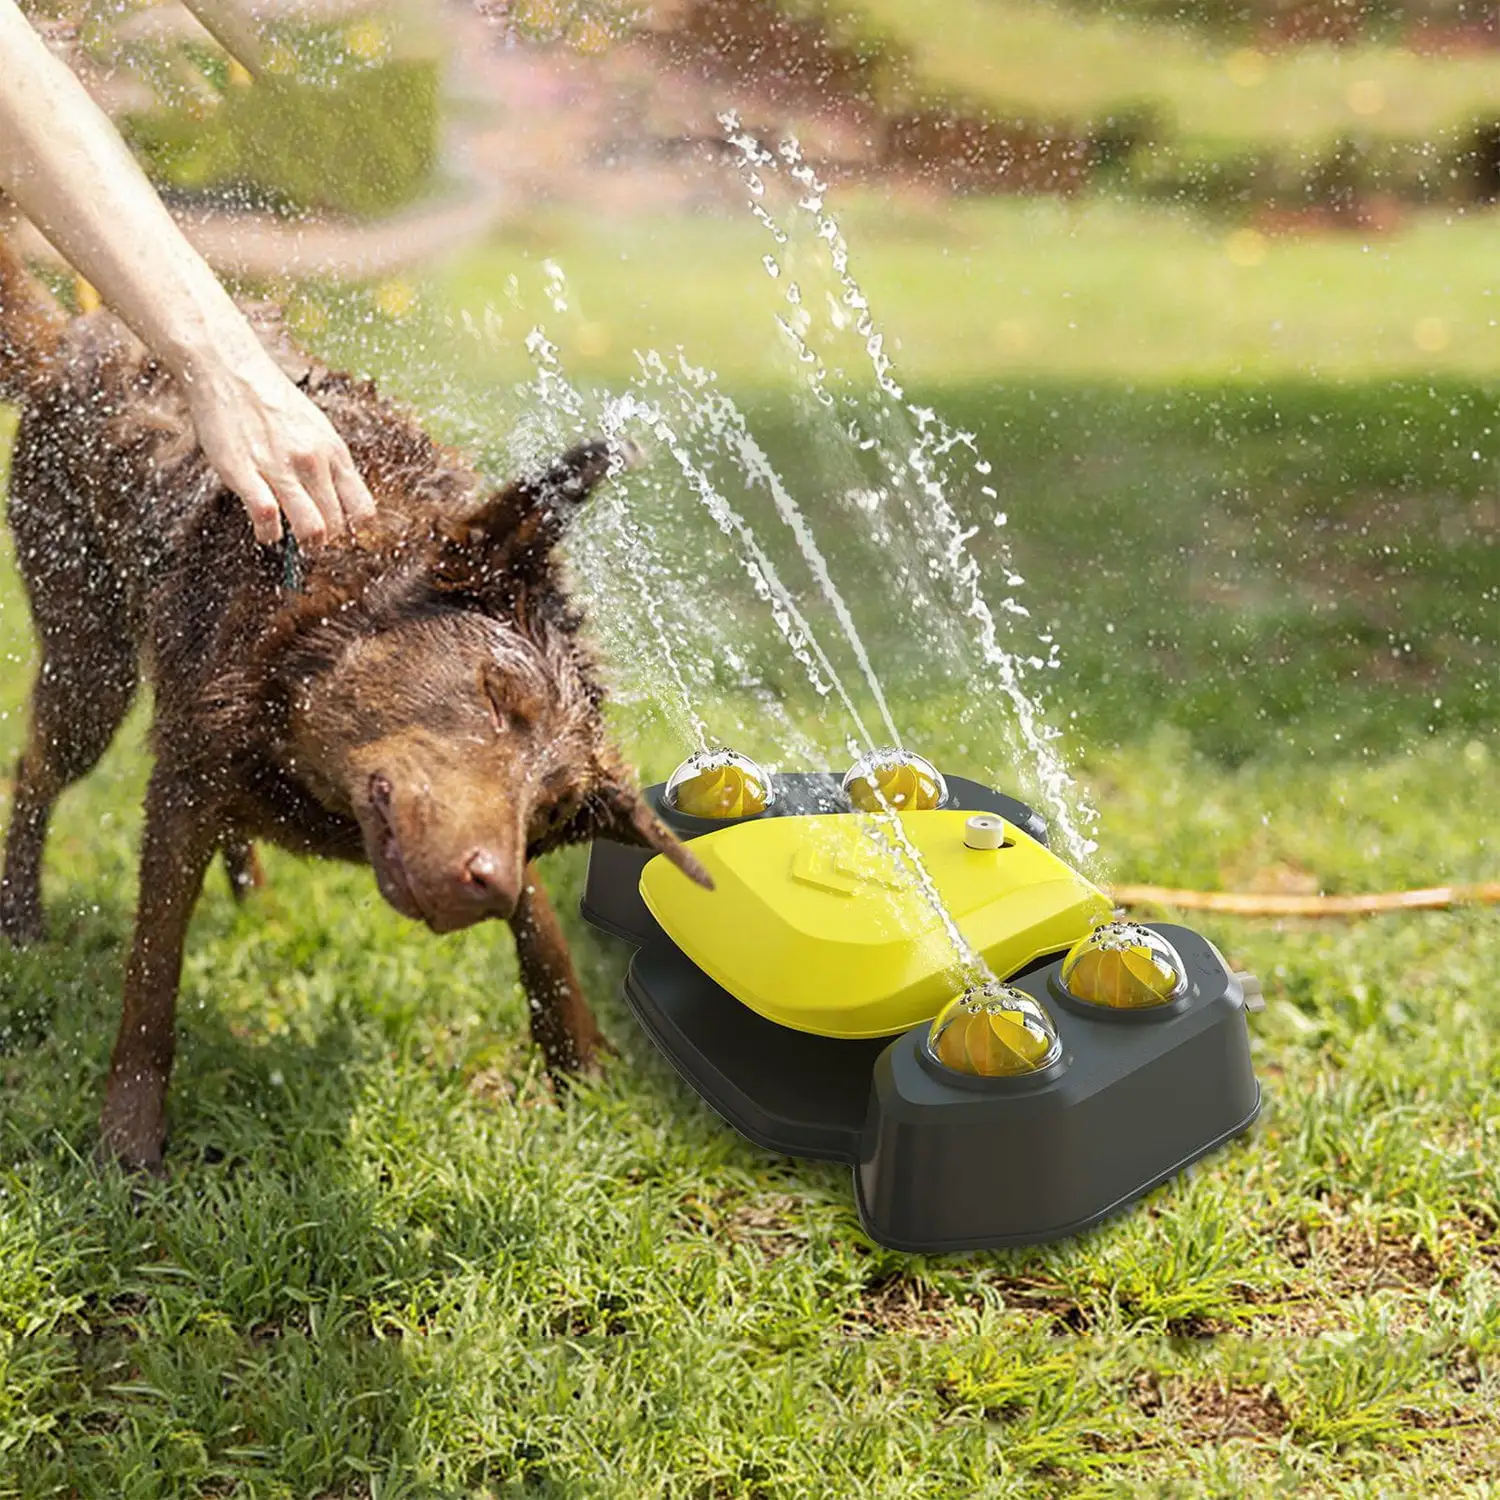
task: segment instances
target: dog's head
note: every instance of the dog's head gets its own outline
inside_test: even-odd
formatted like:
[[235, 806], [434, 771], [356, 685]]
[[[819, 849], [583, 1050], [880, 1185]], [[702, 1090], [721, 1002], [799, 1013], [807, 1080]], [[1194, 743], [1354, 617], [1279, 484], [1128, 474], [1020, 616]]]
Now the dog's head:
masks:
[[512, 485], [479, 504], [425, 547], [420, 565], [388, 576], [352, 609], [313, 634], [317, 651], [303, 654], [289, 703], [288, 750], [294, 774], [326, 804], [356, 818], [382, 894], [395, 908], [443, 933], [515, 911], [528, 860], [562, 845], [602, 836], [655, 849], [705, 884], [702, 868], [651, 812], [608, 738], [601, 712], [602, 691], [577, 638], [578, 621], [565, 604], [551, 555], [571, 514], [616, 460], [605, 444], [577, 449], [538, 479]]

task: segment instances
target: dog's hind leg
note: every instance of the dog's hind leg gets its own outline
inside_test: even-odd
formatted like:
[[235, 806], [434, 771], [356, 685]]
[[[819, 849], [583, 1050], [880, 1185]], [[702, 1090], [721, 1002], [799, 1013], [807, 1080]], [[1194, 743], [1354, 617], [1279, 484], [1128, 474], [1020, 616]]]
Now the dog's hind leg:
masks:
[[113, 1051], [101, 1122], [101, 1153], [129, 1168], [155, 1170], [160, 1166], [165, 1138], [165, 1102], [175, 1048], [175, 1012], [186, 930], [210, 860], [223, 837], [218, 807], [202, 785], [159, 763], [148, 786], [140, 865], [140, 889], [133, 945], [126, 967], [121, 1023]]
[[28, 731], [16, 776], [0, 884], [0, 933], [21, 944], [43, 937], [41, 889], [43, 853], [52, 811], [61, 792], [95, 767], [128, 712], [138, 681], [137, 649], [129, 627], [126, 602], [78, 487], [69, 481], [65, 457], [56, 448], [54, 426], [31, 411], [25, 415], [12, 453], [8, 520], [40, 647], [40, 663], [30, 697]]
[[262, 888], [265, 883], [264, 873], [253, 842], [230, 836], [224, 841], [221, 852], [232, 895], [240, 903], [253, 891]]
[[601, 1054], [612, 1050], [598, 1027], [581, 989], [559, 921], [534, 865], [526, 865], [523, 891], [514, 915], [510, 918], [523, 984], [528, 1000], [532, 1038], [542, 1052], [549, 1075], [556, 1086], [565, 1087], [569, 1076], [596, 1070]]
[[92, 769], [107, 748], [129, 708], [138, 682], [134, 648], [121, 639], [105, 642], [102, 632], [90, 630], [68, 640], [47, 642], [31, 697], [29, 732], [17, 771], [0, 881], [0, 933], [18, 945], [38, 941], [44, 935], [41, 884], [43, 855], [51, 813], [61, 792]]

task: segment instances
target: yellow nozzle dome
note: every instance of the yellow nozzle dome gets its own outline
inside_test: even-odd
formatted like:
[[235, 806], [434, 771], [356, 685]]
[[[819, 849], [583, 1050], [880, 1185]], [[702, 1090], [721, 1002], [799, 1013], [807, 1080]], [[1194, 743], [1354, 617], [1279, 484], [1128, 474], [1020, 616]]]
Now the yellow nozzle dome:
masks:
[[945, 1006], [932, 1023], [927, 1042], [929, 1053], [945, 1066], [956, 1071], [980, 1077], [1010, 1077], [1035, 1072], [1057, 1059], [1061, 1045], [1049, 1017], [1035, 999], [1014, 986], [998, 984], [961, 994]]
[[889, 747], [870, 751], [858, 759], [843, 779], [842, 787], [849, 805], [857, 811], [869, 812], [930, 810], [942, 806], [947, 800], [947, 784], [934, 766], [923, 757], [899, 747]]
[[1088, 1003], [1119, 1009], [1143, 1009], [1165, 1004], [1178, 997], [1187, 987], [1185, 964], [1171, 943], [1154, 930], [1132, 922], [1112, 922], [1100, 926], [1077, 943], [1065, 957], [1061, 972], [1062, 985], [1075, 997]]
[[685, 814], [706, 819], [725, 820], [754, 816], [764, 812], [774, 800], [774, 788], [770, 776], [750, 758], [727, 748], [696, 751], [678, 766], [667, 783], [665, 797], [668, 805]]

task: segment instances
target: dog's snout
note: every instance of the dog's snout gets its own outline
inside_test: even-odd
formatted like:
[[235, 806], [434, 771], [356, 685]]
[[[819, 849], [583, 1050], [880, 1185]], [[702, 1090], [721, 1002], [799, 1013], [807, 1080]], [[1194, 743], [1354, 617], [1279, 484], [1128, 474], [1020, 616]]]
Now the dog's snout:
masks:
[[459, 884], [465, 899], [487, 914], [501, 918], [508, 918], [514, 913], [519, 895], [519, 873], [512, 869], [493, 851], [483, 848], [474, 848], [464, 857], [460, 865]]

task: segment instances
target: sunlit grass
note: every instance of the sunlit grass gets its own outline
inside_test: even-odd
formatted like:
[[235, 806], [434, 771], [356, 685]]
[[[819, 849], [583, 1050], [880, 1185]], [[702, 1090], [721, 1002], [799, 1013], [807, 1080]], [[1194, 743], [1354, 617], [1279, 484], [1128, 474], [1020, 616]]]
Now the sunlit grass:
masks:
[[[1105, 376], [1142, 382], [1220, 378], [1247, 381], [1296, 375], [1340, 380], [1384, 375], [1491, 374], [1500, 368], [1500, 315], [1493, 269], [1500, 260], [1500, 215], [1424, 213], [1394, 233], [1269, 237], [1182, 211], [1100, 200], [1002, 199], [951, 202], [922, 209], [852, 192], [832, 199], [850, 246], [852, 263], [908, 381], [950, 384], [988, 378]], [[535, 216], [452, 263], [426, 294], [438, 315], [491, 317], [487, 331], [463, 343], [466, 368], [499, 381], [529, 370], [523, 340], [537, 323], [546, 326], [577, 373], [611, 379], [634, 373], [636, 349], [683, 349], [735, 388], [786, 386], [789, 356], [774, 323], [787, 279], [800, 279], [815, 317], [826, 319], [827, 270], [810, 242], [793, 243], [782, 280], [767, 276], [760, 259], [777, 247], [751, 218], [645, 216], [609, 220], [560, 213]], [[540, 264], [548, 259], [562, 266], [573, 293], [568, 314], [557, 314], [541, 296]], [[870, 379], [852, 344], [845, 358], [857, 378]]]
[[[1492, 1093], [1500, 1045], [1491, 977], [1500, 963], [1500, 915], [1476, 910], [1325, 926], [1218, 920], [1203, 925], [1235, 962], [1263, 976], [1269, 1004], [1252, 1029], [1268, 1109], [1254, 1133], [1086, 1237], [1044, 1250], [923, 1260], [881, 1250], [858, 1230], [843, 1169], [781, 1161], [743, 1143], [693, 1098], [632, 1024], [618, 995], [626, 956], [573, 917], [584, 861], [574, 850], [547, 867], [596, 1009], [622, 1051], [605, 1080], [556, 1105], [543, 1089], [503, 928], [435, 941], [383, 907], [366, 872], [268, 855], [269, 889], [238, 910], [216, 870], [195, 921], [185, 970], [168, 1181], [137, 1191], [89, 1164], [129, 922], [143, 760], [139, 714], [119, 748], [63, 805], [49, 863], [50, 943], [24, 956], [0, 949], [0, 1496], [178, 1496], [705, 1496], [1401, 1493], [1486, 1494], [1500, 1381], [1500, 1155]], [[1191, 885], [1302, 877], [1333, 890], [1491, 875], [1495, 850], [1470, 812], [1485, 806], [1494, 768], [1482, 744], [1437, 741], [1418, 756], [1294, 768], [1284, 758], [1226, 773], [1171, 735], [1084, 759], [1117, 876]], [[29, 649], [14, 580], [1, 584], [0, 758], [14, 755]], [[912, 706], [940, 763], [963, 770], [937, 704]], [[621, 723], [653, 772], [680, 748], [628, 714]]]
[[[231, 1494], [692, 1496], [1402, 1493], [1483, 1494], [1500, 1373], [1499, 1190], [1491, 1083], [1500, 1059], [1489, 978], [1500, 959], [1500, 918], [1476, 911], [1323, 927], [1216, 920], [1205, 928], [1235, 961], [1263, 975], [1270, 1004], [1252, 1027], [1268, 1110], [1255, 1132], [1098, 1231], [1051, 1249], [923, 1260], [884, 1252], [858, 1230], [843, 1169], [770, 1158], [737, 1138], [690, 1095], [631, 1023], [619, 998], [624, 953], [567, 917], [589, 991], [621, 1054], [605, 1078], [557, 1106], [541, 1086], [503, 929], [435, 941], [383, 908], [366, 873], [269, 856], [270, 888], [237, 911], [216, 871], [194, 925], [184, 983], [169, 1180], [138, 1195], [88, 1163], [130, 909], [141, 752], [134, 738], [65, 803], [50, 870], [52, 942], [0, 963], [0, 1494], [153, 1497]], [[1422, 760], [1264, 776], [1225, 775], [1166, 740], [1090, 763], [1119, 872], [1177, 883], [1293, 863], [1335, 887], [1473, 873], [1486, 859], [1452, 807], [1478, 804], [1488, 778], [1462, 746], [1434, 746]], [[546, 878], [567, 913], [579, 894], [582, 858], [551, 860]]]

